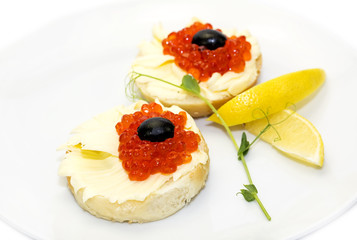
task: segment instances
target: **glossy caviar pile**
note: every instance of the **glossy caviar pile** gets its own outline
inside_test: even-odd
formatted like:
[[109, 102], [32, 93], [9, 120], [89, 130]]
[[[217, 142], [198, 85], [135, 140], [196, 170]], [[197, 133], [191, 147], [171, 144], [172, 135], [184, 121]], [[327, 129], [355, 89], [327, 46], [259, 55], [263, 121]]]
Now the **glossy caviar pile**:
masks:
[[[123, 115], [121, 121], [117, 123], [116, 130], [119, 136], [119, 157], [122, 162], [122, 166], [127, 172], [130, 180], [135, 181], [142, 181], [146, 179], [152, 174], [160, 173], [167, 174], [173, 173], [177, 170], [177, 166], [190, 162], [192, 158], [191, 153], [198, 149], [198, 145], [201, 139], [199, 135], [191, 131], [185, 131], [184, 128], [187, 120], [187, 116], [185, 112], [179, 112], [179, 114], [175, 114], [169, 111], [163, 111], [161, 105], [154, 103], [143, 104], [140, 111], [130, 114]], [[152, 142], [145, 140], [141, 140], [138, 135], [137, 129], [143, 121], [153, 117], [160, 117], [168, 119], [175, 125], [174, 134], [174, 138], [169, 138], [162, 142]]]
[[[206, 25], [199, 22], [195, 22], [194, 24], [179, 31], [170, 33], [167, 38], [162, 41], [163, 51], [164, 55], [170, 55], [174, 56], [176, 65], [200, 81], [206, 81], [216, 72], [223, 74], [229, 71], [233, 71], [237, 73], [243, 72], [245, 67], [245, 61], [249, 61], [251, 58], [251, 44], [247, 41], [245, 36], [235, 37], [237, 36], [232, 36], [226, 40], [224, 47], [220, 47], [214, 50], [209, 50], [195, 44], [191, 43], [193, 36], [199, 31], [205, 29], [212, 29], [212, 25], [208, 23]], [[221, 32], [220, 28], [216, 30]]]

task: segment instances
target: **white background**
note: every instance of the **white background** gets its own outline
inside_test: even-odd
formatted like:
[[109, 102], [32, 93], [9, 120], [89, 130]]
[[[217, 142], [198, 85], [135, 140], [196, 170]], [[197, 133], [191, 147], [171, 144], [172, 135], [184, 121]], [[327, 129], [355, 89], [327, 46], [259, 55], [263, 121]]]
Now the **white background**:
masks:
[[[53, 20], [83, 11], [102, 5], [110, 3], [124, 2], [129, 0], [46, 0], [12, 0], [10, 1], [0, 0], [0, 51], [20, 39], [53, 21]], [[312, 22], [344, 39], [344, 42], [351, 45], [351, 50], [356, 52], [357, 46], [357, 34], [356, 27], [357, 19], [356, 8], [353, 0], [326, 1], [322, 0], [259, 0], [257, 1], [277, 7], [283, 11], [288, 11], [307, 19]], [[357, 230], [356, 226], [357, 216], [357, 206], [354, 207], [334, 221], [321, 229], [305, 237], [304, 240], [334, 239], [357, 239]], [[14, 230], [0, 220], [0, 239], [18, 239], [23, 240], [28, 238]]]

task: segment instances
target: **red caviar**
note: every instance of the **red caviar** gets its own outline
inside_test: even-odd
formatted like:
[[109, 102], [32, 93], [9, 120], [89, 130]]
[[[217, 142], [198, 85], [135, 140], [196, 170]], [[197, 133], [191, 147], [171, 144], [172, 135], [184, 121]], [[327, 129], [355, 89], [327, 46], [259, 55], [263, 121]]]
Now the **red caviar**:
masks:
[[[143, 104], [140, 111], [130, 114], [123, 115], [121, 121], [117, 123], [116, 130], [119, 136], [119, 157], [122, 162], [123, 167], [127, 172], [131, 181], [143, 181], [153, 174], [159, 173], [168, 174], [173, 173], [177, 170], [177, 166], [190, 162], [192, 158], [191, 153], [197, 150], [200, 140], [200, 136], [192, 131], [185, 131], [184, 129], [187, 119], [186, 113], [182, 111], [177, 114], [167, 111], [163, 111], [162, 106], [153, 102], [149, 104]], [[141, 140], [138, 135], [137, 129], [142, 122], [153, 117], [160, 117], [168, 119], [175, 125], [174, 138], [169, 138], [162, 142], [152, 142], [145, 140]]]
[[[245, 36], [238, 37], [234, 36], [227, 38], [225, 45], [214, 50], [209, 50], [192, 43], [192, 37], [199, 31], [205, 29], [212, 29], [212, 25], [208, 23], [206, 25], [199, 22], [195, 22], [194, 24], [179, 31], [170, 33], [167, 38], [162, 41], [163, 51], [164, 55], [170, 55], [174, 56], [176, 65], [200, 81], [206, 81], [216, 72], [223, 74], [229, 71], [233, 71], [237, 73], [243, 72], [245, 68], [245, 61], [249, 61], [251, 58], [251, 44], [247, 41]], [[221, 32], [220, 28], [216, 30]]]

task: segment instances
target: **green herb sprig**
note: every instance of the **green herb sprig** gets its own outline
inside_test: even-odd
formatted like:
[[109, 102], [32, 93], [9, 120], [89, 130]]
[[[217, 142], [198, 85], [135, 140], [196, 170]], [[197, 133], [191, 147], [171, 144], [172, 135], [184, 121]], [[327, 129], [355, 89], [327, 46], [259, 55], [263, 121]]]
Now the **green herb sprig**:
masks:
[[138, 77], [146, 77], [157, 80], [162, 82], [176, 87], [186, 91], [203, 100], [216, 115], [218, 117], [230, 138], [231, 138], [233, 144], [238, 152], [238, 158], [242, 163], [249, 182], [249, 184], [243, 186], [247, 189], [241, 189], [239, 193], [243, 195], [244, 199], [249, 202], [256, 200], [269, 222], [271, 218], [258, 196], [258, 191], [252, 180], [246, 161], [244, 157], [248, 152], [250, 148], [262, 134], [272, 126], [268, 120], [268, 124], [253, 141], [252, 143], [248, 143], [245, 132], [243, 132], [240, 148], [237, 143], [230, 129], [216, 109], [207, 98], [203, 97], [200, 93], [200, 88], [197, 81], [193, 76], [189, 75], [185, 75], [182, 80], [182, 85], [177, 85], [162, 79], [158, 78], [145, 74], [140, 73], [133, 71], [130, 76], [130, 80], [129, 84], [133, 84]]

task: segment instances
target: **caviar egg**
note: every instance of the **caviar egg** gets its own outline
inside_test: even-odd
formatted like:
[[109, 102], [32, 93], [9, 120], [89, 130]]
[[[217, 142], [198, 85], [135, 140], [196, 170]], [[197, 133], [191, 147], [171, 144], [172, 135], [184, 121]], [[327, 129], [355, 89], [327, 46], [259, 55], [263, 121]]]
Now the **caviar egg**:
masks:
[[138, 135], [141, 140], [146, 140], [152, 142], [162, 142], [169, 138], [173, 138], [174, 136], [174, 131], [175, 127], [173, 123], [169, 120], [165, 118], [159, 117], [153, 117], [143, 121], [137, 129]]
[[205, 48], [210, 50], [214, 50], [225, 45], [227, 38], [224, 34], [216, 30], [210, 29], [206, 29], [199, 31], [193, 36], [192, 40], [192, 44], [196, 44], [200, 46], [204, 46]]

